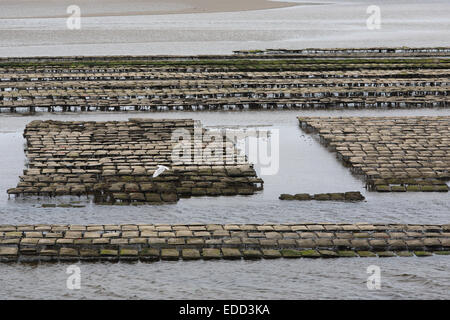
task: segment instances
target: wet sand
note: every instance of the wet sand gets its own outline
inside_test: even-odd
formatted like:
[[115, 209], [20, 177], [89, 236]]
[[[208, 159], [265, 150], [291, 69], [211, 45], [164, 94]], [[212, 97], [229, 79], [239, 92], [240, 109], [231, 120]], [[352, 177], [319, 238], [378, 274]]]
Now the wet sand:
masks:
[[267, 9], [280, 8], [298, 5], [300, 3], [263, 0], [247, 0], [243, 1], [239, 0], [131, 0], [127, 1], [119, 0], [98, 0], [94, 1], [84, 0], [79, 0], [75, 1], [71, 0], [9, 0], [2, 1], [0, 15], [0, 19], [51, 18], [63, 18], [67, 17], [67, 8], [72, 5], [76, 5], [80, 7], [82, 17], [124, 16], [147, 15], [175, 14], [198, 13], [230, 12]]

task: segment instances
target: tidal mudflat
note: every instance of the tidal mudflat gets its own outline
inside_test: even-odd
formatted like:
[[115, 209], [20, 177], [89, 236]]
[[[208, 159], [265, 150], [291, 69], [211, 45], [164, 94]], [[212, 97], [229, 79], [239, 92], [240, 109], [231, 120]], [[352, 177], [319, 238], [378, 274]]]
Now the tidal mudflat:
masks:
[[[44, 13], [35, 5], [30, 5], [32, 18], [22, 18], [20, 2], [8, 0], [9, 8], [2, 5], [2, 13], [8, 12], [0, 21], [0, 56], [104, 55], [153, 54], [229, 54], [234, 50], [278, 48], [310, 48], [391, 46], [440, 46], [450, 41], [449, 28], [450, 3], [445, 0], [422, 1], [416, 0], [390, 0], [377, 3], [382, 11], [382, 30], [370, 30], [366, 28], [367, 7], [374, 4], [372, 0], [329, 1], [315, 0], [290, 0], [299, 5], [293, 6], [283, 1], [203, 1], [215, 5], [220, 2], [224, 7], [230, 3], [238, 7], [257, 4], [256, 9], [263, 3], [289, 7], [261, 10], [181, 14], [135, 15], [127, 13], [150, 8], [142, 1], [114, 2], [113, 6], [106, 6], [99, 2], [88, 2], [94, 7], [100, 7], [99, 12], [111, 11], [116, 16], [88, 16], [83, 19], [81, 30], [66, 30], [67, 6], [54, 5], [62, 2], [49, 2]], [[167, 11], [186, 10], [193, 1], [161, 1], [151, 8]], [[81, 16], [85, 9], [88, 14], [94, 10], [81, 6]], [[48, 12], [60, 17], [48, 18]]]

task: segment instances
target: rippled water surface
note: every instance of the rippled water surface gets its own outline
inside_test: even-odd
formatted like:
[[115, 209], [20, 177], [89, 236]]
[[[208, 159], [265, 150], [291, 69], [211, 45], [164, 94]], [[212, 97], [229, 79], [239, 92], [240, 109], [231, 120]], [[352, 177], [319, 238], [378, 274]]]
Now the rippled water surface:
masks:
[[[67, 290], [66, 285], [66, 269], [70, 264], [10, 265], [0, 265], [1, 298], [86, 299], [271, 299], [445, 299], [449, 298], [450, 279], [448, 275], [450, 260], [442, 255], [426, 258], [349, 258], [318, 260], [311, 259], [244, 261], [210, 261], [135, 263], [103, 263], [77, 264], [81, 271], [81, 290]], [[381, 270], [381, 290], [367, 290], [367, 267], [371, 265], [378, 265]]]

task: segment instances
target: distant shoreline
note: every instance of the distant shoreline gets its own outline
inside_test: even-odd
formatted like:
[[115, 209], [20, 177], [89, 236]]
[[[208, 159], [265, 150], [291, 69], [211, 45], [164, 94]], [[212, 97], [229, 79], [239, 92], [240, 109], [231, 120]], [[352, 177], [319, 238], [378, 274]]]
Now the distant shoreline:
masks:
[[[201, 13], [232, 12], [269, 9], [289, 7], [301, 5], [314, 5], [319, 3], [301, 3], [285, 1], [255, 0], [145, 0], [130, 0], [126, 1], [118, 0], [99, 0], [94, 3], [84, 0], [78, 0], [77, 4], [80, 8], [82, 17], [132, 16]], [[45, 0], [30, 4], [30, 1], [22, 0], [18, 0], [10, 1], [8, 0], [2, 3], [2, 12], [0, 12], [0, 19], [34, 19], [65, 18], [70, 15], [65, 11], [67, 7], [73, 4], [73, 0], [63, 0], [59, 1], [51, 0]]]

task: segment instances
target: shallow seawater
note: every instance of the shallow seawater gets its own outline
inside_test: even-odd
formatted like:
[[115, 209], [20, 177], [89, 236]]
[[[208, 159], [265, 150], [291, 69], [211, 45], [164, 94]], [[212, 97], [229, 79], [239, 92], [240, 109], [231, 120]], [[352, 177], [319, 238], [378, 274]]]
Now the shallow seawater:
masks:
[[[75, 264], [80, 268], [81, 282], [81, 290], [70, 290], [66, 287], [68, 263], [28, 265], [18, 264], [0, 265], [0, 299], [28, 299], [32, 298], [49, 299], [217, 299], [443, 299], [449, 299], [450, 278], [448, 274], [450, 259], [442, 255], [425, 258], [368, 258], [314, 259], [291, 259], [248, 261], [190, 261], [143, 263], [95, 263]], [[369, 290], [367, 286], [367, 268], [374, 265], [380, 267], [381, 283], [381, 290]]]
[[[449, 223], [450, 202], [448, 193], [382, 194], [365, 191], [363, 179], [355, 176], [336, 159], [335, 155], [320, 144], [315, 136], [307, 134], [299, 128], [296, 116], [339, 116], [450, 115], [450, 110], [419, 109], [414, 110], [280, 111], [131, 113], [37, 114], [33, 117], [0, 115], [0, 224], [59, 223], [67, 224], [124, 223], [190, 223], [343, 222], [434, 223]], [[5, 190], [16, 185], [25, 164], [23, 130], [26, 124], [34, 119], [75, 120], [125, 120], [131, 117], [160, 118], [192, 118], [211, 128], [256, 128], [279, 131], [279, 171], [274, 175], [260, 175], [264, 180], [264, 190], [253, 196], [223, 197], [208, 197], [184, 199], [173, 205], [149, 206], [98, 206], [83, 198], [42, 199], [30, 198], [9, 199]], [[65, 264], [42, 264], [35, 266], [14, 264], [0, 265], [0, 297], [11, 298], [43, 297], [48, 298], [184, 298], [342, 298], [448, 298], [450, 278], [449, 273], [450, 260], [445, 257], [421, 258], [309, 260], [286, 260], [251, 262], [204, 261], [192, 262], [125, 263], [111, 264], [82, 264], [83, 283], [81, 291], [65, 290]], [[361, 191], [367, 200], [359, 203], [278, 201], [279, 193], [314, 193]], [[382, 267], [383, 286], [381, 291], [369, 291], [366, 286], [366, 269], [371, 263]], [[85, 206], [80, 208], [41, 208], [42, 203], [69, 203], [71, 200]]]

